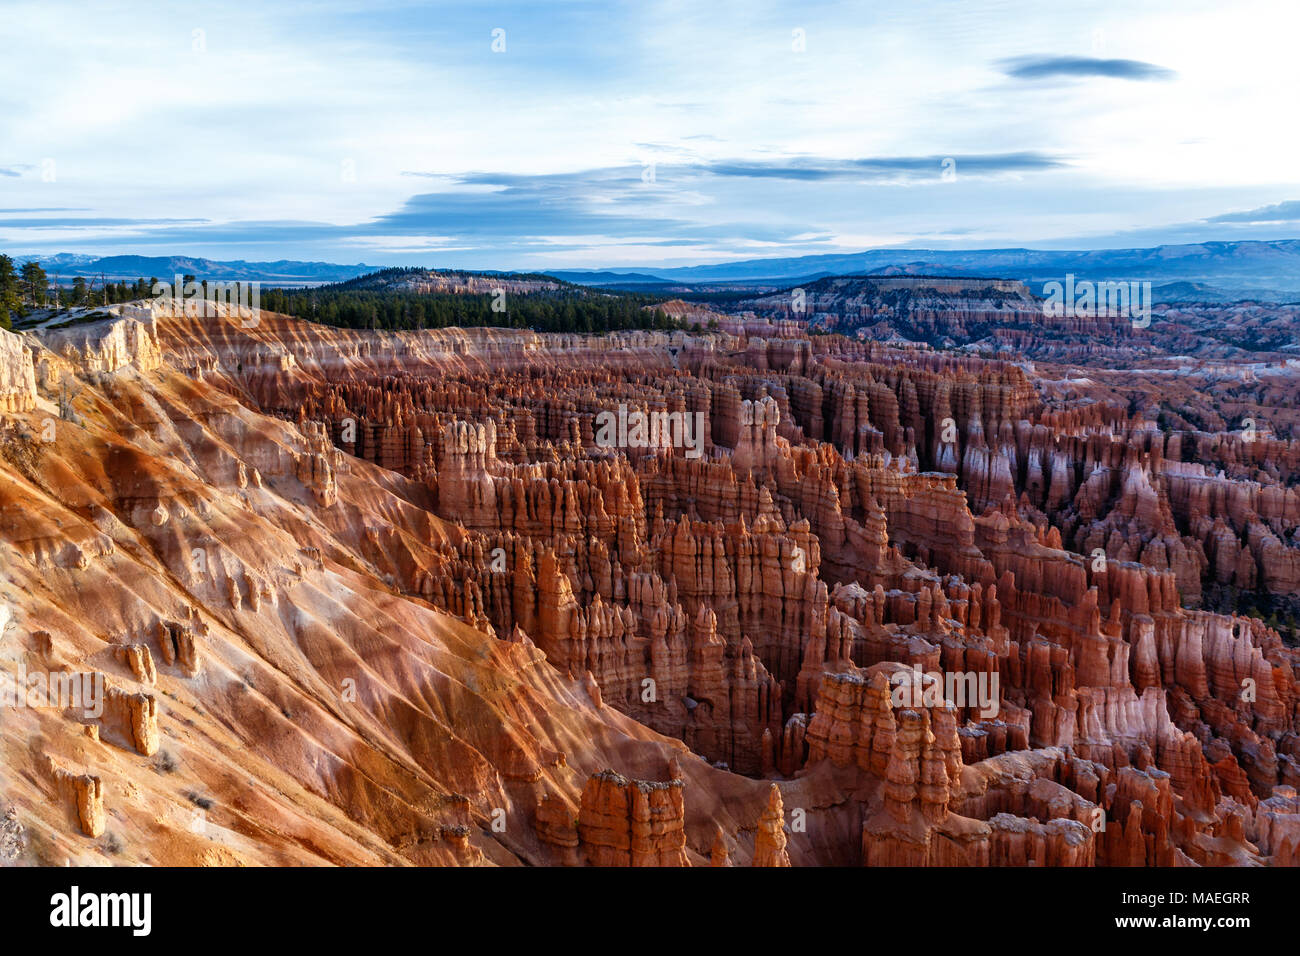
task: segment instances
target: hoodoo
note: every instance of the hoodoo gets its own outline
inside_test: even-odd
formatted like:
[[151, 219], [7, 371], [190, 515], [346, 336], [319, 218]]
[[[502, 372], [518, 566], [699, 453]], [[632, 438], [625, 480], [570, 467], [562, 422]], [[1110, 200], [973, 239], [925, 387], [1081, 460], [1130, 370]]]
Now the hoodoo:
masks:
[[[107, 688], [104, 715], [93, 720], [72, 709], [15, 707], [1, 742], [5, 794], [42, 861], [198, 863], [676, 866], [945, 865], [1292, 865], [1300, 854], [1300, 697], [1291, 631], [1216, 604], [1228, 586], [1286, 598], [1298, 576], [1297, 443], [1273, 437], [1254, 446], [1185, 430], [1167, 430], [1103, 395], [1063, 406], [1039, 367], [801, 332], [795, 321], [755, 336], [744, 325], [577, 336], [515, 330], [347, 331], [266, 313], [251, 327], [232, 314], [118, 318], [24, 338], [0, 331], [0, 397], [6, 412], [0, 468], [0, 537], [6, 550], [4, 672], [97, 674]], [[599, 418], [608, 410], [701, 423], [691, 442], [623, 440]], [[980, 322], [979, 307], [926, 321]]]

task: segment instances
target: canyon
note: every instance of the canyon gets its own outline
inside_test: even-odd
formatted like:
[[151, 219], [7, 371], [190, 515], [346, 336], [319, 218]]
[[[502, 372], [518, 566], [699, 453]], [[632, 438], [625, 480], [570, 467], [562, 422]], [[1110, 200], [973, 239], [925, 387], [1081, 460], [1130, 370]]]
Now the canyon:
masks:
[[[1019, 284], [954, 286], [909, 308], [906, 327], [828, 334], [817, 313], [881, 315], [895, 289], [865, 297], [828, 279], [806, 315], [755, 300], [733, 310], [691, 302], [664, 308], [693, 329], [582, 335], [495, 328], [394, 332], [338, 329], [264, 312], [254, 325], [227, 314], [153, 316], [138, 308], [86, 326], [0, 337], [0, 672], [103, 675], [106, 702], [94, 718], [75, 707], [2, 707], [0, 803], [18, 836], [4, 843], [9, 863], [189, 865], [1006, 866], [1291, 866], [1300, 858], [1300, 662], [1293, 616], [1300, 593], [1300, 435], [1294, 434], [1295, 371], [1273, 337], [1249, 352], [1208, 341], [1194, 307], [1158, 309], [1151, 330], [1080, 318], [1046, 329]], [[598, 441], [600, 415], [618, 411], [701, 417], [702, 444]]]

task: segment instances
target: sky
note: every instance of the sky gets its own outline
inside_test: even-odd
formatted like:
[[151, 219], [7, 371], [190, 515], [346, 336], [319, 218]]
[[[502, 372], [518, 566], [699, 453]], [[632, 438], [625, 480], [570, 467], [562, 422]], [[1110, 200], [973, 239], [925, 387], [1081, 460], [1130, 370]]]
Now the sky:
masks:
[[0, 252], [170, 255], [495, 269], [637, 268], [856, 251], [869, 248], [1103, 248], [1300, 236], [1300, 125], [1294, 121], [1300, 78], [1300, 4], [1292, 0], [1090, 0], [899, 0], [895, 2], [675, 2], [397, 3], [383, 2], [62, 3], [5, 1], [0, 33]]

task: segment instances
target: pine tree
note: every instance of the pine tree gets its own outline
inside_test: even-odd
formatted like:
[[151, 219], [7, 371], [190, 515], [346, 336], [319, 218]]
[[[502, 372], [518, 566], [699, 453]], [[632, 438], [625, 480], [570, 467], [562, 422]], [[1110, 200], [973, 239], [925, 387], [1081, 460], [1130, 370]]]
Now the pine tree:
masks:
[[21, 307], [18, 289], [18, 277], [12, 258], [6, 255], [0, 255], [0, 325], [7, 329], [13, 327], [10, 318], [12, 313], [19, 312]]
[[25, 296], [33, 305], [44, 304], [48, 280], [45, 272], [38, 261], [32, 260], [23, 265], [21, 272], [22, 283]]

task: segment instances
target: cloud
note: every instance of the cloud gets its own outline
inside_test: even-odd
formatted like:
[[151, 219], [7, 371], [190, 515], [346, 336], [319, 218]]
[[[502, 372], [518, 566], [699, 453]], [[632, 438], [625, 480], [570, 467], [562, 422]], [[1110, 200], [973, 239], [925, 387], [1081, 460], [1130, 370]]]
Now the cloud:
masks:
[[1057, 78], [1101, 77], [1140, 81], [1157, 81], [1170, 80], [1178, 75], [1175, 71], [1138, 60], [1064, 56], [1038, 57], [1026, 56], [999, 60], [999, 66], [1006, 75], [1020, 80], [1039, 80]]
[[1224, 223], [1259, 223], [1292, 222], [1300, 221], [1300, 201], [1291, 200], [1246, 211], [1227, 213], [1208, 218], [1207, 222]]
[[[490, 190], [466, 190], [426, 193], [412, 196], [396, 211], [378, 217], [361, 231], [387, 234], [515, 237], [532, 236], [618, 235], [671, 233], [688, 224], [669, 217], [633, 215], [619, 209], [636, 202], [636, 196], [622, 197], [605, 183], [597, 190], [594, 181], [566, 176], [493, 176], [478, 173], [465, 179], [475, 182], [481, 180], [501, 188]], [[642, 186], [639, 175], [621, 184], [621, 188], [628, 191]], [[597, 200], [603, 198], [609, 211], [597, 211]]]
[[[634, 162], [546, 173], [489, 171], [436, 172], [407, 169], [401, 173], [426, 185], [422, 191], [366, 218], [339, 222], [296, 220], [160, 220], [97, 218], [67, 215], [0, 217], [0, 234], [9, 226], [11, 243], [25, 230], [47, 232], [40, 242], [68, 244], [65, 230], [82, 229], [97, 248], [170, 247], [187, 246], [296, 249], [386, 249], [402, 255], [415, 255], [419, 248], [499, 264], [535, 254], [554, 257], [569, 249], [589, 254], [617, 247], [689, 249], [715, 255], [722, 250], [834, 248], [851, 214], [844, 211], [868, 204], [879, 217], [893, 210], [952, 205], [946, 173], [953, 169], [959, 180], [1000, 182], [1004, 189], [1020, 183], [1015, 174], [1070, 168], [1070, 160], [1038, 151], [857, 157], [775, 154], [719, 159], [675, 155], [652, 166]], [[938, 223], [917, 221], [911, 228], [938, 229]]]
[[[578, 190], [589, 196], [639, 185], [653, 165], [654, 182], [666, 181], [676, 185], [704, 186], [710, 179], [771, 179], [812, 182], [888, 183], [939, 181], [950, 167], [963, 176], [989, 176], [1067, 168], [1071, 164], [1063, 158], [1032, 151], [1008, 153], [856, 158], [848, 159], [803, 156], [757, 160], [717, 160], [685, 163], [673, 162], [598, 168], [565, 173], [537, 175], [493, 172], [477, 172], [448, 176], [431, 173], [408, 172], [404, 175], [442, 178], [463, 185], [527, 189], [554, 194]], [[654, 194], [640, 191], [622, 196], [623, 200], [638, 200]]]
[[148, 226], [207, 223], [208, 219], [148, 219], [105, 217], [65, 217], [61, 218], [39, 217], [29, 218], [0, 218], [0, 226], [27, 228], [44, 228], [63, 229], [80, 228], [88, 226]]
[[1064, 159], [1032, 151], [1004, 153], [855, 158], [847, 159], [810, 156], [618, 165], [542, 174], [477, 171], [451, 174], [404, 170], [403, 175], [430, 178], [447, 186], [409, 197], [400, 208], [351, 229], [352, 235], [432, 235], [482, 241], [489, 238], [509, 244], [570, 237], [605, 237], [606, 241], [638, 241], [644, 244], [729, 240], [796, 244], [811, 233], [828, 233], [828, 224], [808, 221], [806, 208], [783, 219], [771, 203], [760, 217], [726, 196], [753, 180], [778, 180], [798, 184], [842, 183], [846, 188], [942, 182], [949, 168], [962, 177], [983, 178], [1069, 167]]
[[859, 181], [936, 180], [950, 166], [964, 174], [988, 175], [1045, 170], [1069, 166], [1064, 160], [1034, 152], [1018, 152], [1001, 154], [868, 158], [838, 160], [834, 159], [800, 158], [784, 161], [728, 161], [712, 162], [700, 168], [715, 176], [824, 181], [830, 180]]
[[0, 167], [0, 176], [5, 176], [17, 178], [23, 175], [19, 171], [20, 167]]

